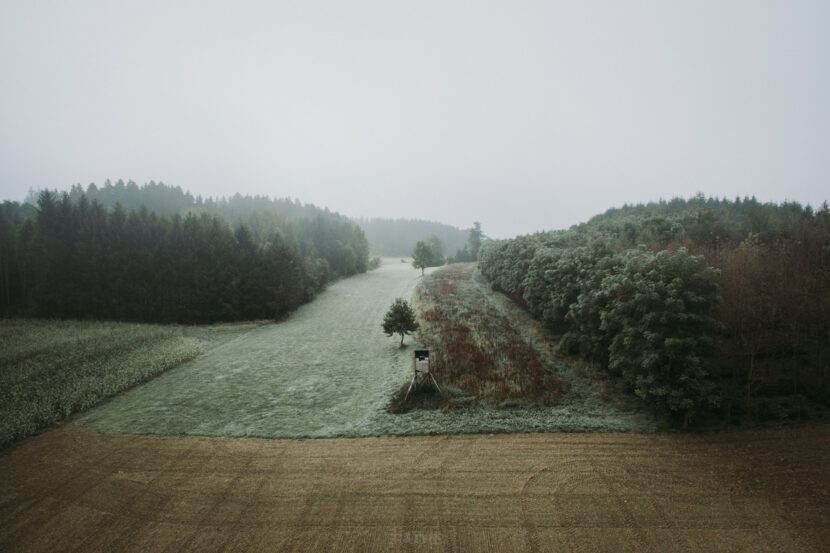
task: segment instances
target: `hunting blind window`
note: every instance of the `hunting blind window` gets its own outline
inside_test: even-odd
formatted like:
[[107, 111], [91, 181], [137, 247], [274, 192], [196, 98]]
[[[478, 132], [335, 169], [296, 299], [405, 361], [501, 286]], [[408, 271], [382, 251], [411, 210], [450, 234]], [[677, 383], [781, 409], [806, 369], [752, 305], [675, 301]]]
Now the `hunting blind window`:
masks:
[[415, 383], [419, 376], [428, 377], [439, 393], [443, 393], [440, 388], [436, 380], [429, 370], [429, 350], [414, 350], [414, 374], [406, 393], [404, 397], [404, 402], [407, 399]]

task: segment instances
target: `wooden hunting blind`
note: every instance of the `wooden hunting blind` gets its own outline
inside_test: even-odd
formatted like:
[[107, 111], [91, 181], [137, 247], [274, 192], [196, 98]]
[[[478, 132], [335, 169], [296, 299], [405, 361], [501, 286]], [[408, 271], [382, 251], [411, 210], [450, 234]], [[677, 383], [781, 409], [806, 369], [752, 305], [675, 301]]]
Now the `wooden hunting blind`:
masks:
[[419, 376], [423, 378], [428, 378], [433, 384], [440, 394], [442, 392], [436, 380], [430, 371], [429, 358], [429, 350], [414, 350], [413, 362], [414, 374], [404, 398], [405, 402], [414, 385]]
[[414, 367], [416, 372], [429, 373], [429, 350], [414, 350]]

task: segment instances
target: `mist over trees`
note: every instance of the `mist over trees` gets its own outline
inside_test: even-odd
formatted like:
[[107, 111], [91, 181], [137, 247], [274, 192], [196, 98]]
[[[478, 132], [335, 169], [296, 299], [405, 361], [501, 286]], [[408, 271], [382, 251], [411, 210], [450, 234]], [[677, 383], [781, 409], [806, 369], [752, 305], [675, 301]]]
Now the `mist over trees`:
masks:
[[375, 255], [398, 256], [409, 256], [418, 241], [425, 240], [431, 237], [437, 238], [442, 244], [445, 252], [452, 252], [464, 248], [467, 242], [468, 231], [447, 224], [415, 219], [399, 219], [372, 218], [368, 219], [357, 219], [358, 223], [363, 230], [370, 245], [371, 253]]
[[413, 260], [412, 264], [416, 269], [421, 269], [423, 276], [425, 267], [433, 266], [433, 253], [428, 244], [424, 241], [418, 241], [415, 246], [412, 253]]
[[449, 258], [448, 262], [466, 262], [477, 261], [482, 242], [485, 237], [480, 224], [477, 220], [470, 230], [469, 228], [467, 240], [464, 246], [456, 251], [455, 255]]
[[681, 199], [613, 209], [567, 231], [549, 232], [484, 243], [480, 255], [480, 270], [496, 287], [520, 302], [558, 336], [561, 350], [581, 355], [628, 382], [634, 392], [650, 404], [687, 422], [696, 414], [716, 412], [728, 420], [744, 418], [796, 418], [809, 415], [810, 401], [830, 406], [830, 214], [826, 203], [817, 211], [796, 203], [766, 204], [751, 198], [728, 200], [698, 197], [688, 200]]
[[[86, 196], [88, 203], [96, 202], [106, 208], [112, 209], [118, 204], [128, 211], [140, 209], [144, 206], [148, 211], [160, 214], [170, 215], [182, 212], [197, 205], [202, 205], [203, 201], [202, 197], [196, 197], [177, 186], [171, 186], [153, 181], [140, 186], [131, 180], [126, 182], [120, 179], [114, 183], [107, 179], [100, 187], [94, 183], [90, 183], [86, 188], [79, 184], [73, 185], [68, 192], [69, 198], [74, 202], [79, 202], [82, 196]], [[31, 190], [24, 203], [34, 206], [38, 204], [40, 191]], [[61, 195], [58, 191], [52, 191], [58, 199]]]
[[[120, 181], [114, 185], [75, 187], [68, 193], [40, 192], [36, 206], [5, 201], [0, 212], [0, 314], [34, 315], [44, 317], [113, 319], [139, 321], [194, 323], [278, 317], [310, 299], [331, 279], [366, 271], [368, 262], [368, 245], [361, 229], [346, 217], [300, 202], [237, 195], [230, 198], [202, 200], [173, 187], [152, 183], [141, 187]], [[165, 206], [160, 214], [150, 210], [147, 206]]]
[[476, 261], [484, 236], [479, 222], [475, 222], [473, 228], [469, 229], [467, 242], [463, 248], [459, 248], [453, 256], [445, 257], [445, 248], [441, 239], [433, 235], [426, 239], [417, 241], [411, 253], [413, 259], [413, 267], [422, 269], [422, 275], [425, 268], [441, 266], [447, 264]]

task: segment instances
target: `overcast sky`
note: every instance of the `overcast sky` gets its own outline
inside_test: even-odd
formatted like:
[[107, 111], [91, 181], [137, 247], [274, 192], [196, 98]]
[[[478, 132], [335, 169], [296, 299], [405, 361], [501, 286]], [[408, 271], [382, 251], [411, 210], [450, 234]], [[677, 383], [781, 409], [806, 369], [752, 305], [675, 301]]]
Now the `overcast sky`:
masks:
[[467, 227], [478, 219], [488, 235], [499, 237], [568, 226], [615, 205], [701, 193], [720, 196], [753, 195], [772, 202], [790, 199], [817, 205], [830, 197], [830, 1], [621, 1], [595, 2], [309, 1], [286, 2], [0, 1], [0, 199], [22, 200], [30, 188], [62, 188], [110, 179], [159, 180], [205, 195], [256, 194], [299, 198], [351, 216], [419, 217]]

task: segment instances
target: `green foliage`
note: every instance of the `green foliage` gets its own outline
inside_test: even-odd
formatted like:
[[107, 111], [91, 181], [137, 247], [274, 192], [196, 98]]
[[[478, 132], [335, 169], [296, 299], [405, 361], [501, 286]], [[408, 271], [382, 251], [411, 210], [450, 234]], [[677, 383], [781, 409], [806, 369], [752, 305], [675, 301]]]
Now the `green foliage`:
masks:
[[[237, 196], [226, 199], [196, 199], [177, 188], [151, 183], [143, 187], [120, 182], [100, 189], [91, 184], [86, 192], [78, 186], [62, 196], [47, 190], [38, 195], [37, 207], [6, 202], [0, 212], [0, 314], [16, 313], [52, 317], [195, 323], [278, 317], [309, 300], [331, 279], [367, 271], [369, 247], [361, 230], [346, 218], [315, 207], [288, 200]], [[165, 206], [161, 213], [151, 212], [146, 206]], [[110, 209], [98, 201], [115, 204]], [[124, 209], [122, 200], [134, 209]]]
[[481, 229], [479, 222], [475, 222], [473, 228], [469, 229], [467, 240], [463, 247], [457, 249], [455, 255], [447, 258], [447, 263], [459, 263], [476, 261], [478, 256], [484, 235]]
[[658, 408], [682, 415], [686, 423], [694, 413], [717, 404], [717, 397], [707, 379], [714, 351], [714, 339], [719, 326], [714, 316], [719, 301], [718, 272], [707, 265], [701, 256], [689, 256], [685, 250], [655, 253], [642, 249], [628, 250], [620, 254], [594, 255], [602, 250], [578, 248], [560, 257], [560, 272], [572, 278], [573, 259], [581, 259], [582, 277], [564, 279], [566, 285], [576, 283], [579, 289], [575, 299], [569, 306], [565, 318], [571, 329], [562, 343], [623, 378], [640, 398]]
[[471, 260], [476, 260], [484, 237], [480, 223], [476, 221], [468, 236], [466, 247], [467, 252]]
[[[518, 239], [514, 243], [494, 244], [482, 251], [481, 271], [511, 294], [522, 298], [532, 314], [557, 331], [566, 331], [562, 344], [563, 349], [577, 352], [624, 379], [639, 397], [656, 407], [680, 414], [686, 419], [712, 400], [705, 378], [713, 350], [713, 338], [717, 326], [713, 314], [718, 302], [717, 271], [707, 267], [702, 258], [690, 256], [685, 251], [653, 253], [642, 248], [615, 253], [601, 239], [582, 246], [562, 249], [538, 236]], [[504, 260], [516, 259], [512, 264]]]
[[413, 260], [412, 265], [416, 268], [420, 268], [422, 271], [422, 276], [424, 273], [424, 269], [431, 266], [434, 255], [428, 243], [424, 241], [418, 241], [412, 253]]
[[400, 334], [402, 347], [405, 336], [418, 330], [419, 326], [416, 320], [413, 308], [402, 298], [396, 298], [385, 316], [382, 325], [384, 332], [389, 336], [396, 334]]
[[713, 315], [719, 300], [718, 271], [706, 265], [702, 257], [689, 255], [682, 249], [673, 253], [662, 251], [656, 254], [643, 250], [630, 250], [622, 254], [620, 270], [603, 278], [598, 294], [607, 302], [601, 316], [600, 328], [609, 336], [608, 365], [611, 372], [619, 372], [641, 398], [664, 409], [682, 414], [687, 423], [691, 415], [703, 408], [717, 404], [717, 398], [706, 379], [714, 350], [714, 338], [719, 326]]
[[752, 199], [730, 201], [697, 197], [612, 210], [568, 231], [549, 232], [484, 243], [479, 256], [481, 270], [494, 286], [516, 300], [561, 337], [560, 350], [581, 355], [628, 382], [634, 392], [649, 404], [677, 415], [686, 424], [693, 414], [709, 411], [718, 404], [726, 416], [752, 403], [753, 394], [778, 390], [808, 394], [818, 401], [830, 401], [826, 371], [830, 348], [830, 212], [824, 207], [817, 212], [794, 203], [762, 204]]
[[[608, 290], [602, 287], [605, 280], [617, 274], [622, 263], [620, 256], [615, 255], [600, 247], [583, 247], [570, 250], [568, 255], [563, 256], [566, 277], [573, 277], [575, 281], [567, 282], [579, 290], [573, 303], [568, 306], [568, 311], [565, 316], [566, 328], [570, 329], [565, 336], [564, 346], [572, 351], [577, 351], [587, 358], [598, 363], [605, 369], [609, 368], [609, 348], [614, 337], [621, 329], [605, 317], [611, 299], [607, 294]], [[568, 274], [568, 263], [574, 263], [576, 267], [575, 275]]]
[[418, 241], [415, 246], [412, 253], [413, 261], [413, 267], [422, 269], [422, 274], [425, 267], [431, 267], [442, 266], [448, 261], [444, 256], [444, 244], [437, 236], [432, 236], [425, 240]]
[[446, 263], [445, 250], [444, 244], [441, 239], [434, 235], [431, 235], [426, 241], [426, 242], [431, 254], [431, 258], [429, 262], [429, 266], [441, 266]]

